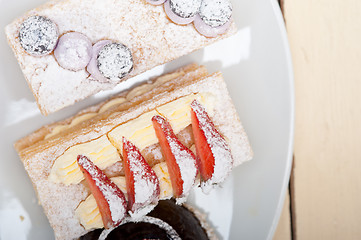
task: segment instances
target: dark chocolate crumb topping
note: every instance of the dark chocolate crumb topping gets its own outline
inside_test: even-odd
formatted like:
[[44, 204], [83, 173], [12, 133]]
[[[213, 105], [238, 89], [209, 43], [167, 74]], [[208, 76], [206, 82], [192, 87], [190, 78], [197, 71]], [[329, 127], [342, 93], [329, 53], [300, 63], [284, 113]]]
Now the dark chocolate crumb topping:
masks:
[[56, 46], [58, 39], [59, 35], [57, 27], [55, 23], [49, 19], [45, 17], [41, 16], [31, 16], [24, 21], [21, 25], [19, 33], [19, 37], [20, 43], [24, 50], [30, 54], [36, 56], [40, 56], [48, 54], [52, 52]]

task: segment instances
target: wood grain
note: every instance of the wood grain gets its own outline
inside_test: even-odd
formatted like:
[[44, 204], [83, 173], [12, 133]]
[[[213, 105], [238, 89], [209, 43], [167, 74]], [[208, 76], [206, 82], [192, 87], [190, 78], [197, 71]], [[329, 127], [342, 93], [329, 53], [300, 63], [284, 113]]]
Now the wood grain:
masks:
[[274, 240], [291, 240], [292, 238], [291, 229], [291, 225], [290, 206], [290, 197], [289, 192], [287, 192], [285, 197], [285, 201], [281, 216], [274, 236], [273, 239]]
[[361, 1], [357, 0], [284, 0], [283, 8], [293, 59], [295, 75], [296, 102], [295, 143], [295, 161], [293, 191], [295, 236], [297, 240], [328, 239], [361, 239], [361, 117]]

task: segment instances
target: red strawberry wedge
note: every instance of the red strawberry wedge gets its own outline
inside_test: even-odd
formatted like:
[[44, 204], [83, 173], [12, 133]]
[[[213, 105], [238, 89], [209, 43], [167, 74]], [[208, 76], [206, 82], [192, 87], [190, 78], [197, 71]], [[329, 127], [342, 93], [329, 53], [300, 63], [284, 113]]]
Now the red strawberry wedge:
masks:
[[177, 199], [181, 201], [186, 199], [185, 198], [189, 193], [191, 189], [194, 184], [197, 173], [197, 164], [196, 157], [193, 152], [184, 146], [178, 139], [174, 133], [169, 123], [162, 117], [157, 115], [152, 118], [153, 125], [163, 153], [168, 169], [171, 181], [174, 194], [175, 197], [184, 199]]
[[231, 171], [233, 166], [233, 160], [230, 149], [226, 141], [223, 137], [217, 130], [208, 115], [204, 107], [195, 99], [191, 104], [191, 110], [192, 128], [195, 141], [196, 151], [199, 158], [199, 167], [202, 183], [201, 185], [204, 192], [208, 192], [212, 187], [212, 185], [220, 183], [224, 181]]
[[77, 160], [79, 166], [84, 175], [85, 179], [88, 184], [91, 191], [96, 201], [103, 220], [104, 227], [108, 229], [118, 226], [124, 218], [126, 213], [126, 200], [123, 193], [98, 167], [85, 156], [81, 155], [78, 155]]
[[124, 137], [123, 138], [123, 153], [124, 165], [128, 198], [128, 209], [130, 209], [131, 214], [138, 214], [145, 215], [157, 204], [159, 197], [160, 190], [159, 185], [159, 181], [154, 171], [145, 160], [136, 146]]

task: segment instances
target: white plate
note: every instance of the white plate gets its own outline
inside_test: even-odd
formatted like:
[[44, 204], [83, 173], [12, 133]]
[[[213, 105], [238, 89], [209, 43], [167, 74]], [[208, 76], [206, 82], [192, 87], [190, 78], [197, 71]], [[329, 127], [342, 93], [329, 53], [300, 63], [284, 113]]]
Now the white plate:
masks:
[[[238, 33], [231, 38], [220, 42], [139, 76], [133, 82], [143, 80], [150, 76], [174, 69], [187, 63], [195, 62], [205, 64], [211, 71], [222, 70], [232, 97], [248, 135], [254, 151], [254, 159], [236, 168], [224, 186], [207, 196], [197, 191], [190, 197], [190, 201], [209, 213], [210, 220], [223, 239], [271, 239], [278, 222], [289, 177], [291, 162], [293, 139], [293, 77], [289, 50], [282, 16], [276, 0], [234, 0], [234, 16], [239, 28]], [[45, 124], [68, 117], [85, 107], [100, 101], [107, 96], [127, 86], [123, 85], [111, 92], [102, 93], [47, 117], [42, 116], [38, 110], [32, 95], [2, 32], [0, 36], [0, 133], [1, 137], [0, 152], [0, 239], [53, 239], [53, 233], [46, 218], [37, 202], [31, 183], [13, 147], [13, 142]], [[0, 18], [0, 29], [27, 10], [45, 2], [44, 0], [23, 1], [19, 0], [0, 0], [1, 11]]]

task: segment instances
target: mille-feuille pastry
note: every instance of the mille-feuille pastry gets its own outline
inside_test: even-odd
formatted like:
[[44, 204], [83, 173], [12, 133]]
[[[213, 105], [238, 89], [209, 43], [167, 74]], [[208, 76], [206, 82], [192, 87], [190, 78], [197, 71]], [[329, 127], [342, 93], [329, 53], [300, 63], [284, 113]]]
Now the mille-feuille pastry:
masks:
[[140, 220], [157, 205], [159, 200], [174, 198], [178, 204], [183, 203], [193, 188], [199, 185], [206, 193], [225, 180], [234, 167], [252, 158], [252, 151], [245, 133], [229, 95], [220, 71], [210, 75], [204, 67], [193, 64], [168, 74], [164, 75], [123, 93], [103, 103], [90, 108], [67, 120], [44, 127], [17, 142], [15, 146], [32, 182], [57, 239], [75, 239], [95, 229], [103, 228], [112, 229], [130, 220]]
[[228, 37], [236, 32], [236, 28], [232, 18], [232, 8], [229, 0], [170, 0], [166, 1], [150, 0], [54, 0], [30, 11], [6, 27], [6, 33], [9, 44], [13, 50], [25, 77], [35, 97], [40, 110], [45, 115], [52, 113], [103, 90], [111, 89], [119, 83], [159, 65], [163, 64], [201, 48], [218, 40]]

